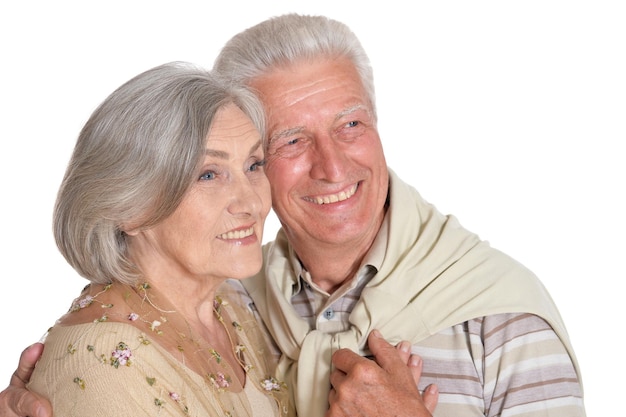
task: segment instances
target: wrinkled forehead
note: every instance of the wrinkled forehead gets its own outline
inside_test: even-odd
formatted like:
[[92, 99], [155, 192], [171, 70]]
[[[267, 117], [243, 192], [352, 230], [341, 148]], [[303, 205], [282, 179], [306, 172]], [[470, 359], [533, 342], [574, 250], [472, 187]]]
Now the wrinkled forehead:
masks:
[[371, 104], [366, 91], [354, 66], [347, 58], [337, 60], [299, 61], [287, 66], [276, 67], [251, 81], [250, 85], [256, 91], [263, 103], [267, 117], [271, 120], [279, 119], [286, 113], [292, 113], [290, 117], [298, 115], [303, 117], [311, 113], [319, 114], [326, 113], [326, 117], [331, 116], [338, 116], [342, 113], [348, 113], [360, 108], [371, 112]]

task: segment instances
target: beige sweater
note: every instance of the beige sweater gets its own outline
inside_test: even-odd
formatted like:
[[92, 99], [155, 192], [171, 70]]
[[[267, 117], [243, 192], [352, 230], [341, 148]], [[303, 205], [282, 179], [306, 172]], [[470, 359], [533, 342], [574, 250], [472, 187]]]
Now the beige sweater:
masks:
[[144, 331], [126, 322], [105, 321], [53, 327], [46, 338], [44, 352], [30, 380], [29, 389], [51, 400], [55, 416], [129, 417], [148, 416], [203, 416], [224, 415], [226, 410], [236, 416], [279, 416], [277, 402], [266, 394], [267, 389], [266, 381], [273, 373], [272, 358], [266, 358], [268, 351], [255, 336], [262, 336], [251, 329], [257, 321], [237, 314], [228, 305], [229, 318], [244, 325], [246, 330], [238, 333], [241, 346], [250, 347], [242, 352], [251, 368], [247, 373], [243, 391], [217, 388], [209, 379], [210, 375], [201, 375], [183, 364], [180, 357], [175, 357], [158, 342], [162, 336], [148, 330]]
[[292, 286], [298, 279], [291, 264], [295, 257], [284, 233], [280, 231], [275, 242], [264, 246], [265, 264], [261, 273], [243, 283], [254, 300], [261, 315], [282, 352], [278, 376], [286, 381], [294, 395], [297, 410], [307, 410], [307, 416], [323, 416], [327, 406], [331, 354], [339, 348], [349, 348], [363, 355], [367, 354], [366, 339], [372, 329], [378, 328], [392, 344], [405, 339], [416, 343], [441, 330], [474, 318], [501, 313], [528, 312], [542, 317], [552, 326], [567, 348], [576, 367], [577, 363], [564, 326], [557, 309], [544, 287], [528, 269], [463, 228], [454, 217], [443, 215], [421, 198], [418, 192], [390, 171], [390, 206], [386, 217], [387, 246], [382, 267], [365, 288], [350, 316], [351, 330], [329, 335], [313, 328], [297, 314], [290, 304]]

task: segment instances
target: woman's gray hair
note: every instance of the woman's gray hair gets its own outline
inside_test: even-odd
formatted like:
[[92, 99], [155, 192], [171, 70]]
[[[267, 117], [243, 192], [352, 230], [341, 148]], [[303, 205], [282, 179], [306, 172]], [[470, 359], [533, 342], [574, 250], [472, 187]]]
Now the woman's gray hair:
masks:
[[237, 34], [227, 42], [216, 59], [213, 69], [238, 84], [249, 85], [250, 81], [276, 67], [289, 64], [302, 59], [313, 59], [320, 56], [335, 58], [346, 57], [354, 64], [371, 103], [373, 113], [376, 118], [375, 94], [372, 68], [369, 58], [356, 35], [344, 23], [322, 16], [314, 16], [294, 14], [286, 14], [268, 19]]
[[58, 249], [79, 274], [96, 284], [117, 281], [134, 285], [142, 274], [128, 257], [125, 230], [149, 227], [165, 219], [177, 208], [193, 181], [197, 180], [199, 164], [204, 160], [207, 136], [212, 122], [218, 110], [233, 102], [249, 117], [264, 137], [264, 117], [261, 105], [254, 95], [242, 87], [234, 87], [205, 70], [187, 63], [175, 62], [156, 67], [138, 75], [115, 90], [92, 114], [80, 133], [57, 196], [53, 218], [53, 230]]

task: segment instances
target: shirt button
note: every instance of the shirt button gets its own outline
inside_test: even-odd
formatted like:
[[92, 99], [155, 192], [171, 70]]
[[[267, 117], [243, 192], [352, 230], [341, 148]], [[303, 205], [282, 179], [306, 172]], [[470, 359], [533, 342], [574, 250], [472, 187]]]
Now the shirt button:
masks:
[[334, 310], [332, 308], [328, 308], [323, 314], [324, 317], [329, 320], [333, 318], [335, 314]]

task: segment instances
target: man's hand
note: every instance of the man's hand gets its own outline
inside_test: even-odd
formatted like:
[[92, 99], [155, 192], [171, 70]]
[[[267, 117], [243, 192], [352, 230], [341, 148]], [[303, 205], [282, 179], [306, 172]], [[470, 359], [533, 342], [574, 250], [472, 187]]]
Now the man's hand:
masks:
[[332, 388], [329, 395], [330, 407], [326, 417], [356, 416], [390, 416], [431, 417], [438, 400], [437, 386], [431, 385], [420, 395], [417, 384], [421, 375], [422, 365], [421, 358], [410, 354], [410, 343], [402, 342], [395, 348], [384, 340], [378, 331], [374, 330], [368, 337], [369, 347], [376, 360], [374, 361], [364, 358], [347, 349], [341, 349], [334, 353], [332, 359], [334, 367], [330, 377]]
[[45, 399], [31, 392], [26, 389], [26, 384], [29, 380], [37, 362], [43, 351], [43, 344], [37, 343], [26, 349], [22, 352], [17, 370], [13, 374], [11, 378], [10, 384], [4, 391], [0, 392], [0, 417], [20, 417], [24, 416], [41, 417], [52, 417], [52, 408], [49, 402]]
[[[401, 341], [396, 347], [399, 353], [400, 358], [408, 367], [412, 374], [416, 388], [418, 386], [423, 368], [423, 362], [420, 356], [411, 353], [412, 346], [410, 342], [406, 341]], [[432, 415], [438, 402], [438, 394], [437, 386], [433, 384], [428, 386], [422, 394], [422, 399], [426, 407]], [[382, 338], [382, 346], [389, 345]]]

